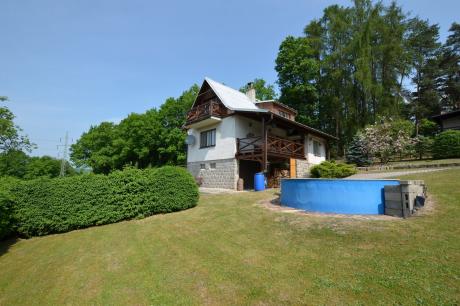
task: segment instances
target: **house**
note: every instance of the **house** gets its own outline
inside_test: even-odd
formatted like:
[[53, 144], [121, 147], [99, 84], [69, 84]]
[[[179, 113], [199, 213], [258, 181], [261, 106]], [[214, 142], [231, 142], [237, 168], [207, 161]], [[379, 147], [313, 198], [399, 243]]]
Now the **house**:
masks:
[[244, 180], [244, 188], [253, 188], [254, 173], [265, 172], [270, 186], [278, 186], [280, 177], [308, 177], [310, 165], [318, 164], [326, 159], [328, 152], [328, 141], [337, 138], [328, 134], [295, 121], [297, 114], [296, 110], [275, 100], [263, 101], [257, 101], [255, 90], [251, 85], [245, 94], [206, 77], [191, 109], [188, 113], [184, 127], [187, 131], [187, 168], [197, 180], [201, 181], [202, 187], [236, 189], [239, 177]]
[[437, 122], [440, 126], [442, 131], [451, 129], [454, 130], [460, 130], [460, 110], [456, 110], [458, 111], [454, 111], [443, 113], [439, 115], [433, 116], [432, 119]]

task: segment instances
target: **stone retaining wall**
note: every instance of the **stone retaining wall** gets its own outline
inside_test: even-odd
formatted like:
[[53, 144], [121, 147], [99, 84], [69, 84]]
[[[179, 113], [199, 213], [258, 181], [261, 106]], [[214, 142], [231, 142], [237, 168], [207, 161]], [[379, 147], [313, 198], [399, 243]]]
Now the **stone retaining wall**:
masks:
[[[238, 164], [236, 159], [224, 159], [222, 160], [213, 160], [197, 162], [191, 162], [187, 163], [187, 168], [190, 173], [196, 178], [201, 178], [202, 182], [201, 187], [215, 188], [236, 189], [236, 185], [238, 177]], [[201, 169], [203, 164], [205, 169]], [[215, 168], [211, 167], [215, 164]]]

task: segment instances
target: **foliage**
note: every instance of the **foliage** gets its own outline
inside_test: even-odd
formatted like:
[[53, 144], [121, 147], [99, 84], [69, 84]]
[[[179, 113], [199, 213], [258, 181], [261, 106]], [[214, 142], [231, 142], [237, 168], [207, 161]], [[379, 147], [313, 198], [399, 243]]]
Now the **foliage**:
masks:
[[[58, 177], [60, 174], [61, 165], [62, 161], [58, 159], [48, 156], [43, 156], [39, 157], [30, 157], [26, 167], [26, 172], [23, 179], [32, 179], [42, 177], [50, 177], [48, 178]], [[74, 175], [76, 172], [74, 168], [66, 161], [65, 175]]]
[[[19, 178], [30, 179], [41, 177], [56, 177], [60, 175], [61, 162], [62, 161], [49, 156], [35, 157], [30, 157], [21, 151], [12, 150], [0, 154], [0, 176], [10, 176]], [[66, 175], [71, 175], [75, 174], [75, 170], [67, 161], [66, 168]]]
[[19, 183], [18, 179], [12, 177], [8, 177], [0, 177], [0, 240], [4, 238], [13, 233], [13, 225], [14, 223], [12, 205], [13, 205], [12, 196], [10, 190]]
[[312, 177], [317, 178], [342, 178], [347, 177], [356, 173], [357, 173], [356, 168], [352, 165], [343, 164], [339, 163], [335, 163], [334, 161], [323, 161], [321, 164], [313, 166], [310, 171]]
[[313, 115], [316, 108], [317, 92], [314, 81], [319, 71], [319, 64], [313, 56], [313, 51], [307, 40], [304, 37], [296, 38], [289, 35], [280, 45], [275, 68], [278, 73], [278, 83], [281, 89], [281, 94], [280, 101], [296, 109], [298, 112], [297, 120], [306, 124], [315, 125], [316, 123]]
[[433, 157], [436, 159], [452, 158], [456, 158], [460, 157], [460, 131], [453, 130], [449, 130], [441, 133], [435, 137], [433, 147]]
[[437, 134], [439, 130], [439, 127], [437, 123], [428, 119], [424, 118], [420, 121], [419, 130], [419, 135], [428, 136], [432, 137], [433, 136]]
[[11, 234], [13, 225], [12, 208], [12, 201], [9, 195], [8, 195], [4, 192], [0, 190], [0, 240]]
[[141, 170], [131, 168], [123, 171], [116, 171], [106, 176], [93, 174], [75, 176], [53, 179], [43, 178], [27, 181], [12, 187], [11, 191], [14, 195], [14, 216], [16, 220], [16, 233], [28, 237], [58, 233], [91, 226], [112, 223], [127, 219], [138, 218], [160, 213], [166, 213], [186, 209], [196, 205], [198, 198], [198, 190], [193, 178], [185, 169], [172, 167], [163, 167], [165, 168]]
[[[21, 135], [20, 136], [21, 128], [14, 124], [14, 120], [15, 116], [7, 107], [3, 106], [0, 109], [0, 153], [4, 153], [12, 150], [15, 151], [23, 151], [21, 150], [30, 151], [35, 145], [31, 143], [27, 136]], [[0, 95], [0, 102], [6, 101], [8, 99], [5, 97]]]
[[[271, 84], [267, 84], [265, 80], [261, 78], [257, 78], [253, 80], [253, 86], [256, 92], [256, 99], [260, 100], [261, 101], [268, 100], [272, 100], [277, 98], [277, 94], [276, 93], [273, 85]], [[248, 85], [246, 85], [242, 87], [241, 86], [240, 91], [244, 93], [248, 90]]]
[[347, 162], [359, 166], [367, 166], [373, 163], [372, 159], [368, 151], [366, 142], [362, 133], [357, 133], [351, 142], [348, 148], [346, 155]]
[[[445, 97], [446, 103], [452, 105], [453, 101], [460, 101], [457, 95], [460, 91], [460, 52], [459, 41], [460, 25], [453, 23], [451, 30], [451, 34], [443, 48], [439, 42], [439, 27], [417, 17], [411, 18], [394, 1], [387, 5], [369, 0], [359, 0], [349, 7], [334, 5], [327, 7], [320, 18], [312, 21], [304, 28], [304, 34], [299, 37], [288, 36], [280, 45], [275, 68], [277, 72], [281, 95], [280, 101], [299, 110], [298, 120], [339, 137], [338, 152], [341, 154], [359, 130], [370, 124], [374, 124], [381, 117], [404, 118], [415, 122], [415, 135], [422, 119], [438, 113], [441, 108], [441, 96]], [[446, 50], [444, 57], [440, 56], [442, 48]], [[413, 83], [407, 86], [409, 80]]]
[[434, 143], [434, 141], [433, 137], [432, 137], [420, 135], [415, 138], [414, 145], [414, 150], [417, 154], [420, 160], [421, 159], [427, 155], [431, 155]]
[[440, 65], [441, 69], [441, 75], [439, 78], [440, 91], [442, 98], [442, 105], [445, 110], [453, 111], [454, 110], [460, 109], [460, 24], [454, 22], [449, 30], [451, 33], [448, 37], [446, 42], [443, 47], [442, 52]]
[[384, 164], [388, 163], [391, 157], [395, 154], [403, 154], [406, 150], [412, 146], [414, 142], [409, 133], [409, 129], [404, 129], [394, 128], [393, 123], [383, 121], [375, 125], [371, 125], [365, 128], [363, 133], [368, 152], [372, 155], [380, 159], [380, 161]]
[[409, 62], [413, 70], [412, 82], [415, 86], [415, 90], [412, 94], [412, 98], [407, 106], [408, 110], [408, 116], [415, 119], [417, 129], [421, 119], [439, 113], [440, 109], [440, 97], [438, 91], [437, 79], [440, 71], [439, 66], [439, 51], [440, 43], [438, 42], [439, 36], [439, 25], [430, 25], [428, 21], [414, 18], [408, 21], [408, 27], [409, 31], [406, 44], [408, 51]]
[[159, 109], [152, 109], [142, 114], [131, 114], [118, 124], [104, 122], [99, 125], [90, 127], [89, 132], [85, 132], [71, 148], [71, 160], [78, 166], [91, 167], [95, 173], [108, 173], [114, 170], [119, 170], [126, 166], [133, 166], [139, 168], [146, 168], [151, 166], [172, 165], [180, 165], [185, 164], [186, 157], [185, 152], [185, 133], [182, 129], [187, 113], [191, 107], [199, 90], [198, 86], [194, 85], [178, 98], [168, 98]]
[[14, 150], [10, 150], [6, 152], [0, 153], [0, 176], [11, 176], [21, 178], [25, 176], [28, 160], [29, 162], [29, 156], [22, 151]]

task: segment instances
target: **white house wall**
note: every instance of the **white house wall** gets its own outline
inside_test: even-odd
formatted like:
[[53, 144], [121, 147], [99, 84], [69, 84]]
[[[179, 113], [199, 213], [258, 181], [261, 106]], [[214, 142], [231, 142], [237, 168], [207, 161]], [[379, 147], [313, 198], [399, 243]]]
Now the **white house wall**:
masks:
[[[195, 143], [192, 145], [188, 145], [187, 162], [193, 162], [213, 160], [228, 159], [235, 158], [236, 150], [235, 125], [235, 116], [231, 116], [222, 119], [219, 123], [196, 129], [192, 128], [188, 130], [188, 134], [195, 136]], [[216, 130], [216, 143], [214, 147], [204, 148], [200, 148], [200, 133], [215, 128]]]
[[[306, 157], [309, 164], [318, 164], [326, 160], [326, 143], [324, 139], [316, 137], [311, 135], [307, 135], [305, 139]], [[314, 153], [313, 144], [313, 140], [319, 141], [321, 145], [320, 146], [320, 155], [315, 157]]]

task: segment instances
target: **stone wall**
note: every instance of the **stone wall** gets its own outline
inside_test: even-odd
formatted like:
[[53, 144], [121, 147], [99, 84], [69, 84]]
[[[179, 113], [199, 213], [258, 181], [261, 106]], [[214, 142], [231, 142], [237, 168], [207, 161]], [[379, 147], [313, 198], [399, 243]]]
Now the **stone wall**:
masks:
[[297, 159], [296, 162], [296, 177], [299, 178], [306, 178], [310, 177], [310, 167], [312, 166], [307, 160], [303, 160]]
[[197, 162], [188, 162], [187, 167], [188, 171], [196, 178], [202, 178], [202, 187], [215, 188], [236, 189], [236, 185], [238, 177], [238, 164], [236, 159], [224, 159], [222, 160], [213, 160]]

